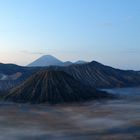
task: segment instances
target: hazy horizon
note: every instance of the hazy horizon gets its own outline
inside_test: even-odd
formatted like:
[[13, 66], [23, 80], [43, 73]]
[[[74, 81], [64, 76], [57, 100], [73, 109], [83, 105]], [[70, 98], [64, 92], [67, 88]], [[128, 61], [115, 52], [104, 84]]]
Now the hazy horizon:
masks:
[[105, 0], [107, 1], [99, 0], [31, 0], [0, 0], [0, 20], [1, 18], [0, 27], [0, 63], [14, 63], [20, 65], [26, 65], [43, 55], [48, 54], [52, 55], [63, 61], [74, 61], [81, 60], [90, 61], [94, 60], [107, 65], [118, 68], [123, 69], [127, 69], [140, 70], [140, 62], [139, 64], [140, 56], [140, 27], [139, 29], [140, 21], [140, 0]]

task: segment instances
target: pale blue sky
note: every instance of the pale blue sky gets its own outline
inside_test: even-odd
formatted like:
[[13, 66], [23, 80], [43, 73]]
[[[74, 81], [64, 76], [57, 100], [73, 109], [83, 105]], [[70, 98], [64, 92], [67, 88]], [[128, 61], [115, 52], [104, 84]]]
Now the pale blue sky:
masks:
[[105, 64], [113, 66], [118, 68], [129, 69], [140, 69], [140, 0], [0, 0], [0, 62], [7, 63], [16, 63], [21, 65], [25, 65], [29, 63], [40, 56], [44, 54], [51, 54], [59, 58], [64, 61], [70, 60], [75, 61], [78, 59], [83, 59], [88, 61], [95, 60]]

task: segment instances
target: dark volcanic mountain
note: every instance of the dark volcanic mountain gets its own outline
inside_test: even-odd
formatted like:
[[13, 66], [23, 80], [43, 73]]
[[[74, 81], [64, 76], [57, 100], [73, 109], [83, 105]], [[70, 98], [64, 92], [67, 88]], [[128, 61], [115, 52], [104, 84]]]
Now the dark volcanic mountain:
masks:
[[140, 84], [140, 73], [135, 71], [127, 70], [121, 70], [117, 69], [107, 66], [106, 66], [95, 61], [91, 61], [93, 62], [82, 64], [73, 65], [66, 67], [50, 67], [50, 69], [60, 70], [65, 72], [69, 74], [77, 80], [86, 85], [89, 85], [93, 87], [100, 88], [120, 87], [133, 86], [139, 86]]
[[69, 66], [62, 67], [57, 66], [45, 67], [21, 67], [16, 65], [10, 64], [0, 64], [0, 90], [7, 89], [8, 89], [17, 85], [21, 83], [31, 76], [33, 74], [39, 71], [40, 70], [54, 70], [66, 72], [68, 74], [85, 85], [88, 85], [97, 88], [104, 88], [117, 87], [136, 86], [140, 86], [140, 72], [128, 70], [121, 70], [106, 66], [97, 62], [93, 61], [93, 62], [81, 64], [72, 64]]
[[75, 102], [84, 101], [90, 99], [98, 99], [107, 97], [111, 97], [110, 96], [109, 94], [100, 92], [94, 89], [88, 88], [90, 87], [85, 86], [71, 76], [63, 72], [57, 71], [42, 71], [32, 76], [21, 85], [16, 88], [12, 89], [6, 98], [8, 100], [14, 101], [16, 102], [20, 102], [39, 103], [51, 103], [49, 104], [64, 103]]
[[41, 68], [34, 68], [22, 67], [17, 65], [11, 64], [4, 64], [0, 63], [0, 90], [3, 90], [11, 88], [19, 84], [24, 81], [30, 76], [39, 70]]

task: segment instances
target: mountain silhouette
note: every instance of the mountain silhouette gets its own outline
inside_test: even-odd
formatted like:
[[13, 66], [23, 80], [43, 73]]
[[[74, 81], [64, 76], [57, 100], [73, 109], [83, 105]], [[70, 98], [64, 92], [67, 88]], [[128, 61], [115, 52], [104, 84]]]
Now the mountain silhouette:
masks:
[[41, 71], [36, 74], [32, 76], [19, 86], [11, 90], [10, 93], [4, 98], [7, 100], [18, 102], [31, 103], [48, 103], [52, 104], [63, 103], [67, 103], [84, 101], [94, 99], [100, 99], [104, 98], [111, 97], [109, 94], [96, 90], [95, 89], [88, 86], [86, 86], [82, 84], [77, 80], [76, 80], [71, 76], [61, 71]]
[[93, 61], [89, 63], [71, 65], [67, 67], [50, 67], [50, 69], [60, 70], [65, 72], [67, 73], [82, 83], [86, 85], [88, 85], [97, 88], [105, 88], [120, 87], [135, 86], [139, 86], [140, 84], [140, 73], [136, 71], [128, 70], [122, 70], [113, 68], [102, 64], [95, 61]]
[[55, 66], [68, 66], [74, 64], [83, 64], [87, 62], [80, 60], [73, 63], [74, 62], [68, 61], [64, 62], [51, 55], [45, 55], [41, 57], [36, 60], [28, 65], [28, 67], [40, 67]]
[[36, 60], [27, 66], [32, 67], [38, 67], [51, 66], [55, 65], [58, 66], [62, 66], [63, 64], [63, 62], [55, 57], [51, 55], [45, 55], [41, 57]]
[[[59, 66], [39, 67], [23, 67], [12, 64], [0, 64], [0, 90], [6, 90], [14, 87], [20, 84], [32, 75], [37, 72], [41, 70], [53, 70], [62, 71], [70, 75], [75, 79], [79, 81], [85, 85], [91, 86], [95, 88], [106, 88], [119, 87], [138, 86], [140, 85], [140, 73], [139, 71], [127, 70], [122, 70], [113, 68], [94, 61], [91, 62], [82, 64], [73, 64], [66, 66]], [[68, 62], [69, 64], [71, 63], [69, 62]]]
[[13, 64], [6, 64], [0, 63], [0, 91], [2, 90], [6, 90], [14, 87], [21, 83], [31, 76], [33, 74], [39, 71], [42, 68], [30, 67], [24, 67]]

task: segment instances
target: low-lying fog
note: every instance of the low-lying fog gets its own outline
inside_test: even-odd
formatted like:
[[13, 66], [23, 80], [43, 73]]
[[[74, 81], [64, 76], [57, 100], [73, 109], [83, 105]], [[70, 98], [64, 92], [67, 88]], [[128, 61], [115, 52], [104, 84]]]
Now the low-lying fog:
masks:
[[115, 94], [121, 95], [122, 99], [110, 101], [91, 102], [82, 104], [54, 106], [41, 105], [37, 105], [17, 104], [1, 102], [0, 105], [0, 140], [140, 140], [140, 88], [124, 88], [120, 89], [107, 89], [108, 92]]

